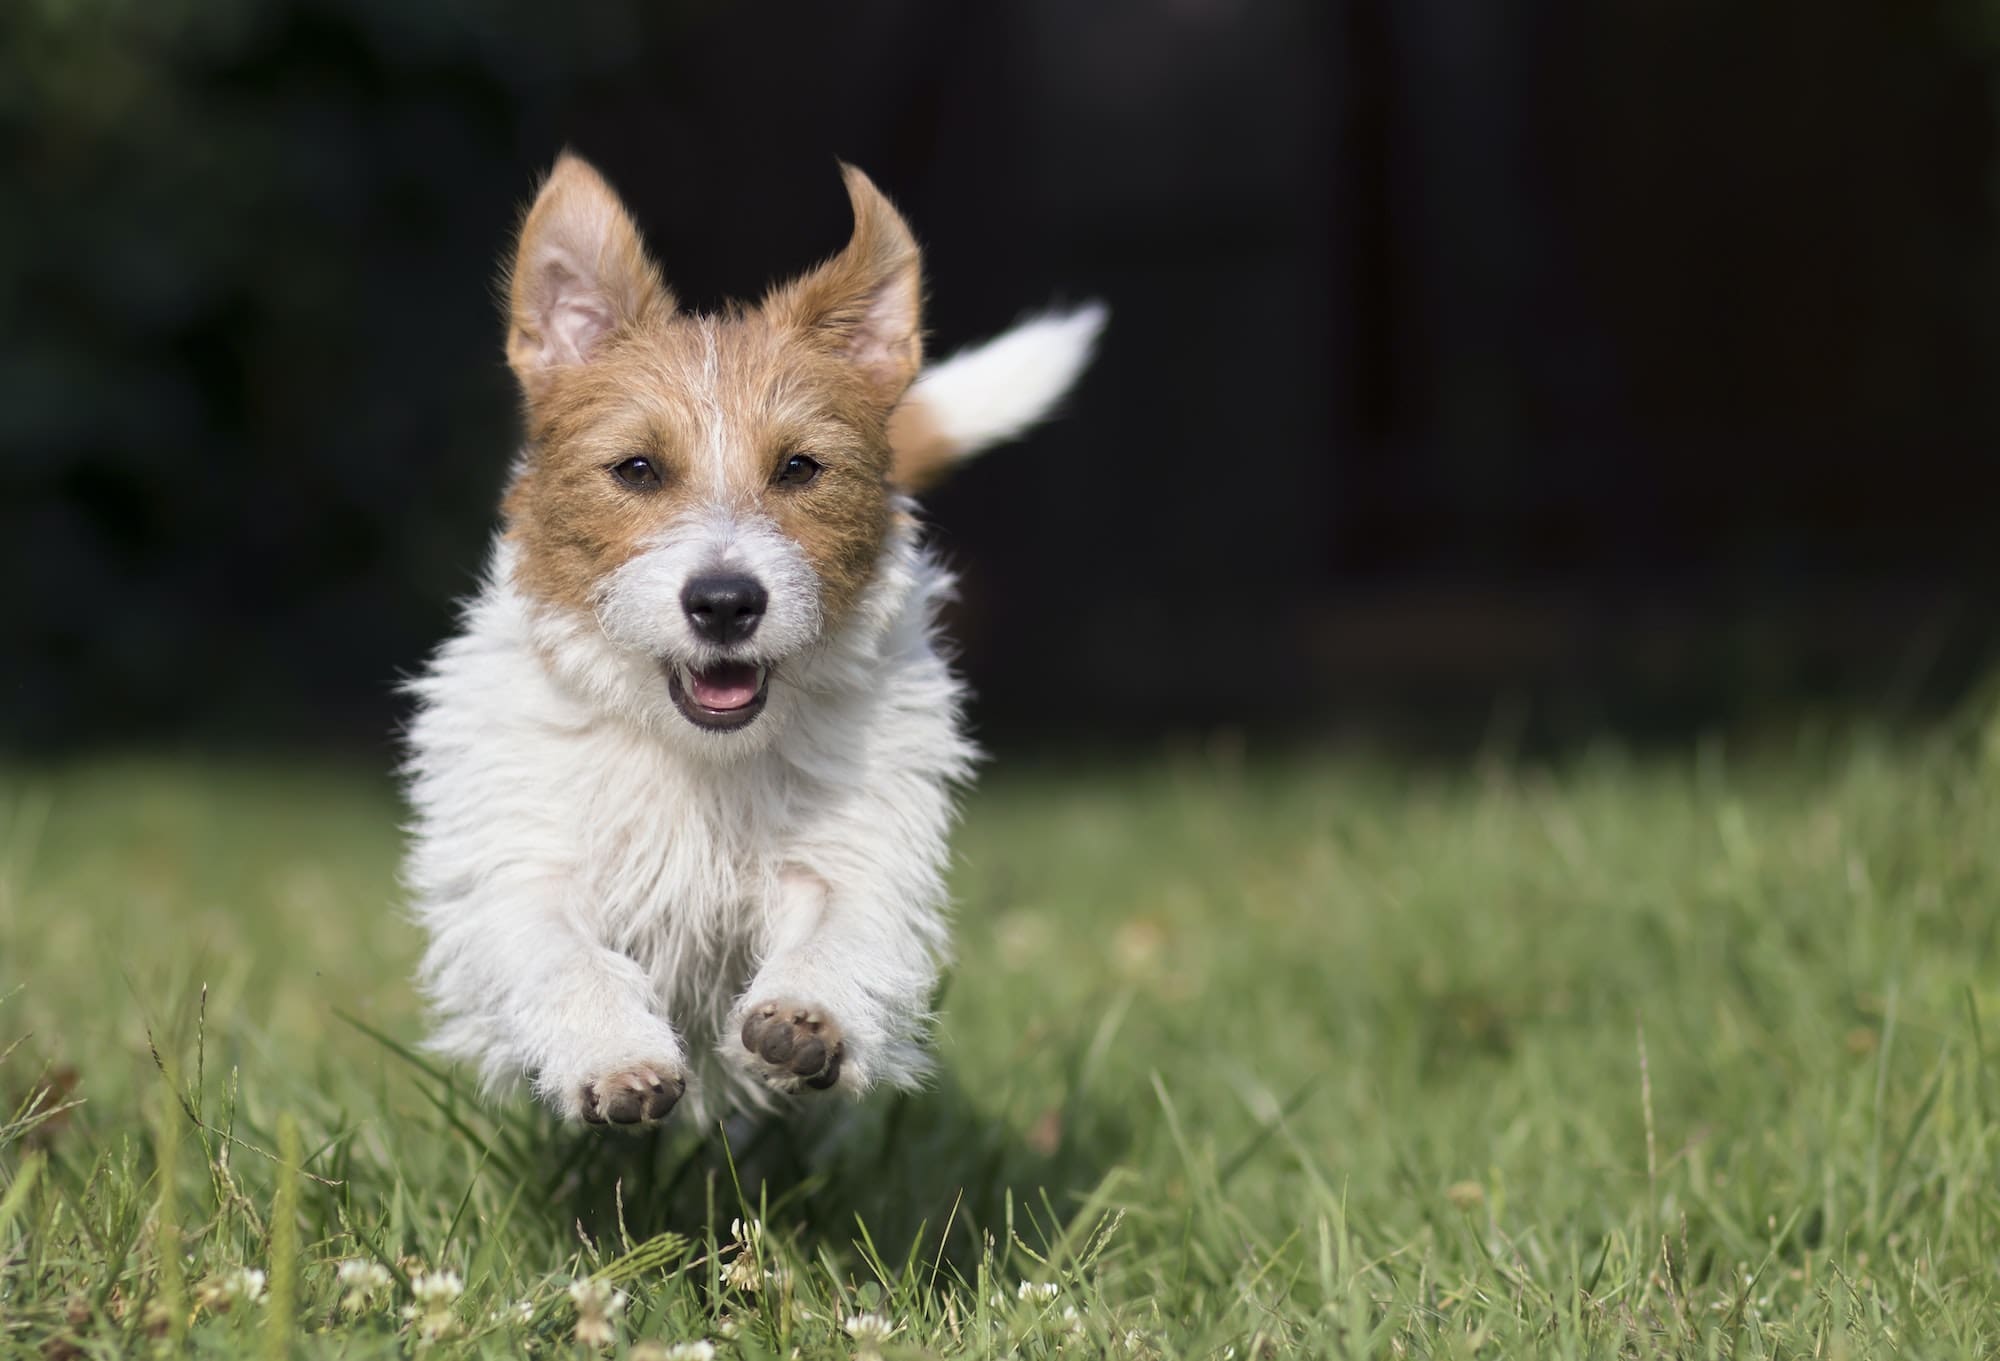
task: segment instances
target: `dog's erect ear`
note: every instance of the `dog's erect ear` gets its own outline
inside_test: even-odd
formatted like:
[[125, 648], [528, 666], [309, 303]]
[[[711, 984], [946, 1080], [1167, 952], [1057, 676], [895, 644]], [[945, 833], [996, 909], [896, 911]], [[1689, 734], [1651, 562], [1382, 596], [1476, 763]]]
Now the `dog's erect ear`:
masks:
[[671, 314], [675, 301], [648, 256], [629, 214], [602, 176], [583, 160], [566, 151], [557, 161], [524, 220], [509, 280], [508, 360], [530, 399], [537, 396], [551, 369], [586, 362], [609, 333]]
[[851, 241], [842, 252], [812, 272], [776, 290], [765, 301], [770, 317], [822, 340], [854, 366], [872, 398], [886, 410], [902, 396], [921, 366], [921, 265], [919, 248], [902, 217], [860, 169], [841, 165], [856, 222]]

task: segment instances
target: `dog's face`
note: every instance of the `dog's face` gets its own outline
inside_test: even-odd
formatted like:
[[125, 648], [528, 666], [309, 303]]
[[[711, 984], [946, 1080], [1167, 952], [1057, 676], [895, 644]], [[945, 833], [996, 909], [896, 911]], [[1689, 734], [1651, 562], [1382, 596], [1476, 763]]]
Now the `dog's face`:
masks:
[[516, 587], [543, 604], [569, 614], [649, 710], [669, 703], [678, 721], [720, 747], [744, 748], [768, 733], [767, 709], [781, 710], [789, 675], [856, 605], [875, 569], [893, 518], [888, 419], [920, 366], [919, 253], [905, 223], [860, 171], [845, 171], [857, 225], [847, 248], [818, 269], [772, 292], [756, 307], [709, 318], [680, 313], [617, 197], [587, 164], [566, 155], [555, 168], [525, 220], [509, 284], [508, 359], [521, 383], [527, 414], [526, 459], [505, 503]]

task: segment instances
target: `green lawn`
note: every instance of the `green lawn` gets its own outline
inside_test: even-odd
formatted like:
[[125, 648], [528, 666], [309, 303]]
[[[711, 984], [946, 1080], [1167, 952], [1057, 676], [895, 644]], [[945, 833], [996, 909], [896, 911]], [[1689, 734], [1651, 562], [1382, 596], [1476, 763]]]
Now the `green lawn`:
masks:
[[[1966, 724], [1924, 740], [1806, 737], [1780, 751], [1584, 755], [1553, 770], [1169, 755], [1138, 764], [990, 770], [959, 836], [960, 961], [944, 998], [937, 1089], [863, 1105], [846, 1120], [638, 1138], [558, 1130], [518, 1099], [490, 1106], [407, 1050], [422, 1028], [408, 979], [418, 940], [396, 909], [397, 805], [384, 779], [286, 764], [101, 763], [0, 776], [0, 1047], [0, 1076], [0, 1356], [127, 1355], [186, 1331], [196, 1354], [662, 1355], [705, 1338], [721, 1357], [975, 1356], [1991, 1356], [2000, 1350], [2000, 1203], [1991, 1048], [2000, 1049], [2000, 756]], [[51, 1079], [73, 1104], [51, 1114], [32, 1095]]]

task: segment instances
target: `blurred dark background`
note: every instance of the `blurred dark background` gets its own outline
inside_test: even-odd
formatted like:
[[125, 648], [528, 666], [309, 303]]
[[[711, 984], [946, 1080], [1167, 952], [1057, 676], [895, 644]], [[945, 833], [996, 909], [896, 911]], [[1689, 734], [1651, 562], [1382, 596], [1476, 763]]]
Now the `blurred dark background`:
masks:
[[1824, 707], [1916, 715], [1950, 702], [1988, 669], [2000, 614], [1996, 218], [2000, 29], [1991, 0], [1884, 4], [1458, 5], [1439, 0], [1034, 0], [1005, 4], [409, 3], [399, 0], [13, 0], [0, 15], [0, 743], [37, 751], [118, 741], [383, 745], [399, 712], [390, 686], [439, 639], [481, 559], [516, 420], [491, 279], [533, 178], [569, 143], [623, 190], [682, 297], [703, 305], [757, 290], [837, 249], [849, 228], [834, 158], [862, 164], [906, 210], [928, 247], [935, 354], [990, 333], [1047, 300], [1105, 297], [1115, 311], [1100, 361], [1061, 422], [972, 468], [929, 502], [938, 537], [966, 574], [956, 629], [990, 740], [1359, 727], [1418, 735], [1672, 733]]

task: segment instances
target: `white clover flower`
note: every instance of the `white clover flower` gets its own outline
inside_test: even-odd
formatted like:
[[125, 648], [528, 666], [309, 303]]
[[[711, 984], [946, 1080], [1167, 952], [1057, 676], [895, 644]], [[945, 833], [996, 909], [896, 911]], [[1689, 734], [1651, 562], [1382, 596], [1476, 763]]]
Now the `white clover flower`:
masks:
[[458, 1273], [448, 1270], [433, 1272], [419, 1272], [411, 1277], [411, 1292], [419, 1302], [429, 1305], [448, 1305], [455, 1302], [463, 1293], [463, 1279]]
[[258, 1269], [238, 1266], [210, 1277], [201, 1284], [196, 1293], [196, 1306], [219, 1312], [226, 1312], [236, 1304], [261, 1302], [264, 1296], [266, 1285], [266, 1272]]
[[1017, 1299], [1024, 1302], [1035, 1299], [1044, 1300], [1052, 1300], [1059, 1292], [1059, 1285], [1054, 1282], [1038, 1283], [1022, 1280], [1017, 1291]]
[[886, 1317], [878, 1313], [849, 1315], [843, 1322], [843, 1327], [849, 1336], [864, 1347], [878, 1346], [889, 1339], [897, 1330]]
[[[766, 1274], [761, 1269], [763, 1230], [761, 1222], [753, 1218], [747, 1221], [739, 1218], [732, 1220], [731, 1228], [734, 1256], [723, 1272], [724, 1283], [748, 1293], [759, 1293], [766, 1284]], [[777, 1279], [775, 1273], [770, 1273], [773, 1280]]]
[[718, 1335], [727, 1340], [736, 1338], [740, 1331], [740, 1327], [734, 1317], [728, 1314], [723, 1314], [716, 1321], [715, 1330]]
[[723, 1270], [724, 1283], [749, 1293], [762, 1291], [764, 1279], [754, 1255], [747, 1251], [740, 1252]]
[[576, 1308], [575, 1341], [587, 1346], [607, 1346], [616, 1339], [615, 1318], [624, 1309], [628, 1297], [605, 1281], [593, 1277], [573, 1281], [569, 1288], [569, 1295]]
[[344, 1312], [357, 1313], [367, 1308], [375, 1296], [387, 1290], [391, 1283], [390, 1273], [382, 1264], [371, 1259], [349, 1258], [338, 1262], [337, 1278], [344, 1291], [338, 1307]]
[[403, 1309], [402, 1316], [414, 1323], [420, 1342], [428, 1345], [454, 1332], [458, 1325], [452, 1308], [463, 1292], [463, 1281], [457, 1272], [443, 1270], [435, 1272], [418, 1272], [411, 1277], [410, 1286], [415, 1303]]
[[713, 1344], [705, 1339], [675, 1343], [661, 1351], [661, 1361], [714, 1361], [716, 1350]]
[[1084, 1332], [1085, 1328], [1083, 1316], [1074, 1305], [1065, 1305], [1060, 1316], [1066, 1331], [1073, 1334], [1080, 1334]]

